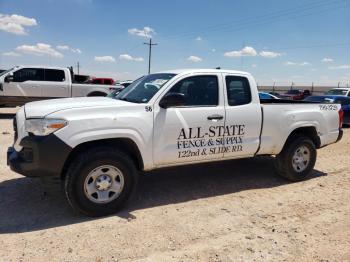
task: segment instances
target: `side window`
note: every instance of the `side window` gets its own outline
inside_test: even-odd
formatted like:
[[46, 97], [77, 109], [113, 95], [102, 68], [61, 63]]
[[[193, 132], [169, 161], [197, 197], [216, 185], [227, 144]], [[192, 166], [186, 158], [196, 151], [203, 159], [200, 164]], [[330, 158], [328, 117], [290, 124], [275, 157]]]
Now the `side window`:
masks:
[[234, 106], [247, 104], [251, 102], [251, 92], [249, 82], [247, 78], [238, 76], [226, 76], [226, 84], [228, 100], [228, 104], [231, 106]]
[[14, 78], [13, 82], [17, 82], [34, 81], [44, 81], [44, 69], [36, 68], [24, 68], [17, 71], [13, 73]]
[[217, 76], [207, 75], [197, 76], [185, 78], [174, 85], [169, 92], [174, 93], [180, 93], [184, 94], [185, 98], [185, 106], [214, 106], [218, 105], [218, 94], [219, 90], [218, 85], [218, 80]]
[[45, 69], [45, 81], [61, 82], [65, 81], [65, 74], [63, 70], [49, 69]]

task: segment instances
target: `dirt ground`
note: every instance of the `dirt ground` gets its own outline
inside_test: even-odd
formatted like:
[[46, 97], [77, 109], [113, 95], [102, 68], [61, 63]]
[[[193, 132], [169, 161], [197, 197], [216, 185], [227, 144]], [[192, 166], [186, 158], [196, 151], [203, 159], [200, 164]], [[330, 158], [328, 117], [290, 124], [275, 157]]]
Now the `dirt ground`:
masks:
[[12, 118], [16, 109], [0, 109], [0, 261], [193, 261], [350, 261], [350, 128], [346, 129], [342, 142], [318, 150], [318, 159], [314, 173], [308, 180], [297, 183], [290, 183], [274, 174], [273, 159], [269, 157], [230, 161], [158, 171], [141, 178], [134, 198], [125, 210], [109, 217], [94, 219], [83, 217], [73, 213], [59, 190], [52, 191], [45, 189], [37, 179], [26, 178], [12, 172], [6, 165], [6, 151], [13, 141]]

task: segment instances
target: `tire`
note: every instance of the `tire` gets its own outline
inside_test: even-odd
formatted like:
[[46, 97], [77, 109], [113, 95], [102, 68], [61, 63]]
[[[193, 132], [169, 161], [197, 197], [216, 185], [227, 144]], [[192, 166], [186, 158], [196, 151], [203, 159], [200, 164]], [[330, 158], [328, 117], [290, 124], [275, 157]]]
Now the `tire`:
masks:
[[317, 154], [316, 148], [312, 140], [307, 137], [301, 135], [297, 135], [289, 138], [280, 154], [277, 155], [275, 161], [276, 170], [279, 175], [289, 180], [294, 182], [304, 180], [312, 171], [315, 165]]
[[92, 97], [96, 96], [101, 97], [105, 97], [108, 95], [106, 93], [100, 92], [95, 92], [88, 94], [87, 97]]
[[87, 151], [77, 156], [73, 161], [69, 167], [65, 179], [65, 193], [68, 201], [74, 210], [85, 215], [95, 217], [109, 215], [115, 213], [124, 206], [134, 190], [136, 186], [138, 176], [137, 171], [133, 162], [128, 155], [121, 152], [110, 147], [98, 147]]

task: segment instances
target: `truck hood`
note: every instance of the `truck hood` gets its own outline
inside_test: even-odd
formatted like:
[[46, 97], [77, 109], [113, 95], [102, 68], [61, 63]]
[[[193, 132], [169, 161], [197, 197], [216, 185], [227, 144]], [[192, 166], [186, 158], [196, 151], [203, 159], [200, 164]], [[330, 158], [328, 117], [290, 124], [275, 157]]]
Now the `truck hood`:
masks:
[[100, 107], [99, 106], [124, 105], [131, 104], [128, 102], [114, 99], [106, 97], [82, 97], [78, 98], [73, 98], [53, 99], [27, 103], [24, 107], [25, 110], [26, 118], [42, 118], [50, 114], [63, 110], [75, 108]]

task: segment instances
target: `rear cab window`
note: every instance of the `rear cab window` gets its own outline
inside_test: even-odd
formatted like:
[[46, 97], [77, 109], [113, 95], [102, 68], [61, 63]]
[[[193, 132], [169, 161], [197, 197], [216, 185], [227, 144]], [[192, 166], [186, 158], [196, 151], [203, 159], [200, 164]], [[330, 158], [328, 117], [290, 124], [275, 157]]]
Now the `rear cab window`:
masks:
[[249, 82], [247, 78], [242, 76], [236, 76], [226, 75], [225, 78], [228, 105], [231, 106], [236, 106], [243, 105], [251, 103], [252, 99], [251, 90]]
[[65, 74], [63, 70], [51, 69], [45, 69], [45, 81], [60, 82], [64, 82], [65, 80]]

